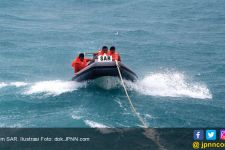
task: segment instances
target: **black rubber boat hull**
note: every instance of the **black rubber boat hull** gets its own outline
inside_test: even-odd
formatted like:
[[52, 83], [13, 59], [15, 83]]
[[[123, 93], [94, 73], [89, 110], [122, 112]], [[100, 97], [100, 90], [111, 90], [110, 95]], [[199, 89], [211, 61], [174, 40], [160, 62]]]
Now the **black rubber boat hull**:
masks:
[[[72, 79], [74, 81], [80, 82], [97, 79], [98, 78], [106, 76], [110, 76], [119, 77], [119, 75], [116, 64], [115, 62], [94, 62], [76, 74]], [[124, 79], [129, 80], [133, 82], [137, 80], [137, 78], [138, 78], [136, 74], [120, 62], [119, 63], [120, 69], [122, 76]]]

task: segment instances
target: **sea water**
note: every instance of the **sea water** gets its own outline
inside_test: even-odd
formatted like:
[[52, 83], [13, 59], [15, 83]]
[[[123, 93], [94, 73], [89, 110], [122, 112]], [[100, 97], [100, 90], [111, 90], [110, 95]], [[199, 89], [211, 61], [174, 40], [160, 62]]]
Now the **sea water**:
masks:
[[111, 87], [110, 82], [99, 82], [100, 86], [88, 82], [84, 83], [70, 81], [74, 74], [70, 64], [79, 52], [95, 52], [104, 45], [117, 47], [117, 51], [121, 54], [122, 62], [140, 76], [136, 83], [125, 82], [134, 105], [149, 127], [215, 127], [224, 126], [225, 104], [225, 12], [225, 1], [219, 0], [206, 1], [202, 0], [179, 1], [173, 0], [112, 0], [108, 1], [100, 0], [68, 0], [64, 1], [58, 0], [16, 0], [12, 1], [6, 0], [0, 0], [0, 127], [100, 127], [104, 128], [111, 127], [141, 127], [140, 122], [132, 112], [121, 85]]

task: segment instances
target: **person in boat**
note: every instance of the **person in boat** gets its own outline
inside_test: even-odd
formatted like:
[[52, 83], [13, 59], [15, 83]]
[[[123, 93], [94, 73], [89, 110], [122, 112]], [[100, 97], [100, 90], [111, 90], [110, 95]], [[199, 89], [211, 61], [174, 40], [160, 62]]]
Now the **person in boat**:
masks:
[[93, 57], [94, 55], [94, 59], [92, 60], [98, 59], [99, 56], [107, 55], [108, 57], [109, 55], [108, 47], [107, 46], [103, 46], [102, 49], [95, 53], [94, 53]]
[[84, 58], [84, 53], [80, 53], [78, 57], [72, 62], [72, 67], [74, 68], [74, 72], [76, 73], [83, 69], [84, 68], [88, 65], [88, 61], [89, 62], [93, 59]]
[[107, 46], [103, 46], [101, 51], [100, 49], [97, 54], [96, 52], [96, 54], [97, 56], [106, 54], [107, 56], [108, 54], [108, 47]]
[[108, 52], [108, 48], [107, 46], [103, 46], [102, 49], [103, 50], [101, 50], [97, 53], [96, 54], [95, 59], [98, 59], [98, 56], [102, 56], [105, 55], [102, 59], [106, 60], [107, 61], [113, 61], [118, 60], [116, 61], [121, 61], [121, 58], [118, 52], [116, 52], [116, 48], [113, 46], [111, 47], [109, 51]]
[[121, 58], [118, 52], [116, 52], [116, 48], [113, 46], [110, 48], [109, 55], [112, 56], [112, 61], [118, 60], [116, 61], [121, 61]]

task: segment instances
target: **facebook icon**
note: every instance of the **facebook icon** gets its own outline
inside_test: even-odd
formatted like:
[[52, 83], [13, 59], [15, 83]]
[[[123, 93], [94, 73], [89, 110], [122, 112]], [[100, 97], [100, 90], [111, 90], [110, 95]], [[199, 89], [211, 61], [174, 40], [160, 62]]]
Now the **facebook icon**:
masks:
[[204, 136], [204, 134], [203, 130], [194, 130], [194, 136], [193, 134], [194, 140], [203, 140]]

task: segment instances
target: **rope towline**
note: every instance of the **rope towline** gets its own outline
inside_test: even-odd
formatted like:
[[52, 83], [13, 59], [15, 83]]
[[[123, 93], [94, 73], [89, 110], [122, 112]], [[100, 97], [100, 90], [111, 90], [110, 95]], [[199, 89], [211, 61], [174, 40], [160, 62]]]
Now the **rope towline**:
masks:
[[120, 67], [117, 60], [115, 60], [117, 68], [121, 82], [126, 95], [128, 99], [128, 101], [131, 107], [131, 109], [136, 116], [138, 117], [139, 121], [143, 124], [144, 128], [148, 128], [148, 127], [144, 120], [139, 114], [136, 110], [128, 93], [123, 79], [122, 76], [120, 69]]

